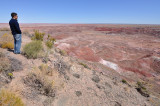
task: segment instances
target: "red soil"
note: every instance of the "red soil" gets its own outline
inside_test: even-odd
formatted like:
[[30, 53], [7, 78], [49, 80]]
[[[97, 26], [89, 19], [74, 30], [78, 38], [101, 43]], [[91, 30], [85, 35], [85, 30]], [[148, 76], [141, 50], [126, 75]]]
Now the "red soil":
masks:
[[72, 56], [85, 60], [95, 62], [99, 62], [101, 59], [112, 62], [118, 65], [124, 72], [129, 71], [145, 76], [149, 77], [152, 76], [159, 75], [160, 71], [160, 26], [158, 25], [108, 25], [92, 24], [88, 25], [78, 24], [21, 24], [21, 28], [24, 30], [33, 31], [33, 29], [37, 29], [41, 31], [46, 33], [46, 35], [49, 34], [56, 38], [57, 40], [56, 46], [62, 49], [66, 50], [69, 55]]

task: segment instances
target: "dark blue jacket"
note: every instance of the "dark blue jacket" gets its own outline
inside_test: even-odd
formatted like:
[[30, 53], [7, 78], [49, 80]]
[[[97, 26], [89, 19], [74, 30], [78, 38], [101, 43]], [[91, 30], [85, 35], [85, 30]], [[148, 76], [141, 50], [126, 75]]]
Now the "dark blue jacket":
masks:
[[9, 22], [10, 28], [12, 32], [13, 35], [17, 34], [21, 34], [21, 32], [18, 21], [15, 19], [11, 19]]

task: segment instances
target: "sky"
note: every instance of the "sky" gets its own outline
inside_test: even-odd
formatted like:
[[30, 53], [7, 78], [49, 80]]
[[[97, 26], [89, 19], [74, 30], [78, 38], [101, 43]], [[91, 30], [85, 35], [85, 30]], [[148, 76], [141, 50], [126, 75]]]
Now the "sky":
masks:
[[11, 18], [10, 13], [14, 12], [18, 13], [19, 20], [18, 18], [19, 23], [102, 23], [123, 24], [160, 24], [160, 0], [1, 0], [0, 3], [0, 23], [8, 23], [8, 22]]

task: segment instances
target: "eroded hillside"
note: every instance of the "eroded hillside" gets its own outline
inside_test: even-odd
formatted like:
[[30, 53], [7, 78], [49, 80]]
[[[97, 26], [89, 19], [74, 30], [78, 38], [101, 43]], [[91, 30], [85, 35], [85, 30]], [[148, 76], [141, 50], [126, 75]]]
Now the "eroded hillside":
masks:
[[[22, 48], [32, 41], [31, 39], [34, 34], [32, 29], [38, 29], [42, 32], [46, 33], [44, 39], [45, 39], [42, 43], [43, 48], [39, 55], [34, 59], [27, 57], [25, 53], [16, 56], [12, 51], [0, 48], [1, 56], [1, 60], [0, 65], [6, 67], [0, 74], [1, 81], [0, 86], [1, 89], [6, 89], [10, 92], [12, 92], [21, 98], [25, 105], [29, 106], [33, 105], [38, 106], [38, 105], [53, 106], [124, 106], [145, 106], [160, 105], [159, 96], [159, 45], [159, 37], [143, 34], [134, 34], [110, 33], [100, 30], [97, 31], [97, 27], [103, 27], [98, 25], [95, 27], [92, 25], [54, 25], [23, 25], [22, 28], [23, 29]], [[45, 43], [48, 33], [57, 40], [51, 50], [47, 48]], [[9, 33], [10, 31], [2, 30], [0, 34]], [[152, 45], [148, 45], [149, 40], [150, 41]]]

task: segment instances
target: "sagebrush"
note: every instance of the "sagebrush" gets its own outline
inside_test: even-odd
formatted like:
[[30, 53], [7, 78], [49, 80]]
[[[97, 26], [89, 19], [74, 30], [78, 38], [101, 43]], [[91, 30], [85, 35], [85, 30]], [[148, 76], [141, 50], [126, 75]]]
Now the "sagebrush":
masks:
[[33, 41], [29, 43], [24, 46], [23, 51], [24, 55], [28, 58], [33, 58], [34, 59], [38, 57], [43, 48], [42, 42], [40, 41]]

